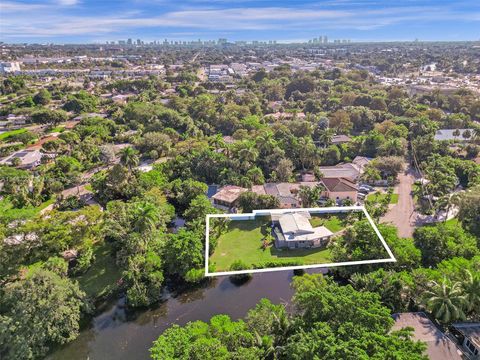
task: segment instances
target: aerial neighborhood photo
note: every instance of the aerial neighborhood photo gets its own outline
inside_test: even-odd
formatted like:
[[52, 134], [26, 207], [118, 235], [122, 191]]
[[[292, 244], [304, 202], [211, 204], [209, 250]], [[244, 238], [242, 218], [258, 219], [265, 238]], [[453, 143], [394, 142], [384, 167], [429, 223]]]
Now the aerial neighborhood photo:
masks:
[[473, 0], [297, 0], [188, 0], [176, 2], [161, 0], [0, 0], [0, 360], [480, 360], [480, 2]]

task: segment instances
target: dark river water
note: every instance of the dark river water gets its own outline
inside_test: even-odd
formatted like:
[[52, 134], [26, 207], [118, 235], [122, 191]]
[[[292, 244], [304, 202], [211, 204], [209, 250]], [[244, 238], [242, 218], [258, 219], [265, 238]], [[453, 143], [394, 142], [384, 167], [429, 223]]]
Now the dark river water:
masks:
[[216, 314], [228, 314], [234, 319], [242, 318], [261, 298], [268, 298], [275, 303], [286, 303], [290, 301], [293, 293], [290, 284], [294, 271], [281, 271], [277, 272], [255, 274], [249, 282], [240, 286], [233, 285], [227, 277], [220, 277], [216, 278], [204, 287], [174, 295], [167, 295], [167, 300], [155, 308], [129, 315], [125, 310], [123, 298], [112, 302], [106, 306], [101, 313], [92, 319], [90, 327], [83, 330], [77, 339], [49, 356], [48, 360], [81, 359], [97, 360], [114, 359], [118, 360], [127, 359], [149, 359], [149, 349], [161, 333], [173, 324], [182, 325], [190, 321], [201, 320], [206, 321]]

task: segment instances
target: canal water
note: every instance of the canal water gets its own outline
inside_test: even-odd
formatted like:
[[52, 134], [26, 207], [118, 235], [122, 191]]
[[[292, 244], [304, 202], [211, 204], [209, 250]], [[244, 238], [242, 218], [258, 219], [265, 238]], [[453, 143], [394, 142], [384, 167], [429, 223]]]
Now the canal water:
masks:
[[177, 295], [167, 294], [165, 301], [155, 308], [146, 310], [133, 314], [126, 311], [123, 298], [119, 299], [108, 304], [99, 315], [93, 318], [89, 327], [83, 330], [76, 340], [59, 349], [49, 356], [48, 360], [74, 360], [79, 359], [100, 360], [149, 359], [149, 349], [162, 332], [173, 324], [183, 325], [190, 321], [200, 320], [207, 321], [216, 314], [228, 314], [231, 318], [236, 319], [244, 317], [249, 309], [253, 308], [260, 299], [267, 298], [276, 303], [288, 303], [292, 296], [293, 292], [290, 286], [294, 271], [279, 271], [277, 272], [255, 274], [249, 282], [240, 286], [233, 285], [228, 277], [217, 277], [203, 287], [183, 292]]

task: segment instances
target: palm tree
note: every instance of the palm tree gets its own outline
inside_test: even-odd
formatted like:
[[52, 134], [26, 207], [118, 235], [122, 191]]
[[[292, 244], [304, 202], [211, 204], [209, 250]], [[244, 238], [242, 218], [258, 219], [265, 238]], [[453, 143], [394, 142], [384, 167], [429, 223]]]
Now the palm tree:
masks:
[[121, 150], [121, 153], [120, 162], [125, 166], [131, 171], [131, 169], [139, 164], [139, 158], [137, 154], [137, 151], [135, 150], [131, 147], [126, 147]]
[[310, 187], [301, 185], [299, 189], [298, 194], [302, 202], [302, 206], [305, 207], [309, 207], [313, 205], [318, 201], [320, 197], [321, 189], [318, 187]]
[[135, 219], [134, 223], [134, 227], [137, 232], [141, 234], [146, 235], [151, 234], [155, 230], [157, 223], [159, 219], [159, 214], [157, 208], [153, 204], [145, 202], [137, 206]]
[[382, 148], [385, 155], [390, 156], [399, 156], [403, 155], [404, 151], [404, 144], [400, 138], [391, 138], [386, 141]]
[[276, 145], [276, 142], [271, 131], [266, 131], [264, 132], [256, 138], [256, 146], [262, 155], [263, 154], [268, 154], [272, 152]]
[[460, 131], [459, 129], [455, 129], [452, 134], [454, 137], [456, 141], [456, 139], [459, 135], [460, 137]]
[[479, 127], [472, 129], [472, 140], [476, 141], [477, 140], [480, 138], [480, 127]]
[[249, 144], [239, 150], [238, 153], [239, 159], [244, 167], [245, 168], [249, 168], [251, 164], [255, 162], [258, 157], [259, 154], [257, 150], [252, 144]]
[[449, 196], [447, 195], [448, 196], [445, 210], [446, 211], [446, 215], [444, 221], [445, 223], [448, 219], [448, 214], [452, 208], [453, 207], [458, 207], [463, 197], [463, 192], [457, 192], [455, 193], [454, 193]]
[[253, 167], [248, 170], [246, 176], [250, 179], [253, 184], [263, 184], [265, 180], [262, 170], [258, 167]]
[[320, 142], [323, 146], [325, 149], [331, 143], [334, 135], [333, 130], [334, 129], [324, 129], [326, 130], [322, 130], [319, 135], [319, 140]]
[[423, 304], [434, 316], [438, 320], [443, 323], [450, 323], [457, 320], [464, 320], [466, 317], [464, 311], [466, 307], [466, 299], [463, 294], [462, 285], [460, 282], [451, 283], [445, 276], [441, 283], [439, 283], [432, 281], [430, 285], [430, 289], [423, 294]]
[[223, 138], [221, 134], [217, 134], [210, 137], [209, 137], [208, 141], [210, 146], [211, 146], [216, 150], [218, 150], [226, 146]]
[[307, 165], [312, 165], [319, 158], [316, 158], [316, 148], [314, 144], [310, 138], [302, 137], [298, 139], [296, 146], [296, 151], [298, 159], [301, 165], [303, 170], [305, 170]]
[[465, 279], [462, 283], [461, 286], [466, 298], [467, 306], [467, 311], [472, 311], [475, 309], [480, 309], [480, 275], [476, 274], [474, 275], [470, 270], [465, 270]]
[[472, 134], [470, 130], [466, 129], [462, 134], [462, 137], [466, 140], [470, 138], [471, 138]]

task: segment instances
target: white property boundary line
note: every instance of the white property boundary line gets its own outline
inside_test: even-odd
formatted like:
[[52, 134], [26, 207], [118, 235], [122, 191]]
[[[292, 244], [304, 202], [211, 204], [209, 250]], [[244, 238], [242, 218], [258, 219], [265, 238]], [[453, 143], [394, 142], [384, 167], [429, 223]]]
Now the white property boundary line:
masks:
[[[388, 245], [367, 211], [364, 206], [346, 206], [344, 207], [307, 208], [281, 209], [275, 209], [255, 210], [251, 213], [231, 214], [207, 214], [206, 219], [206, 235], [205, 258], [205, 276], [209, 277], [242, 274], [258, 273], [276, 271], [303, 269], [332, 267], [358, 265], [365, 264], [388, 263], [397, 261]], [[261, 269], [256, 269], [233, 271], [213, 272], [209, 272], [209, 242], [210, 218], [218, 218], [245, 219], [245, 217], [260, 215], [280, 214], [284, 213], [306, 211], [310, 213], [330, 213], [347, 212], [352, 210], [357, 211], [363, 211], [368, 221], [373, 228], [387, 252], [390, 257], [385, 259], [365, 260], [334, 263], [277, 267]]]

